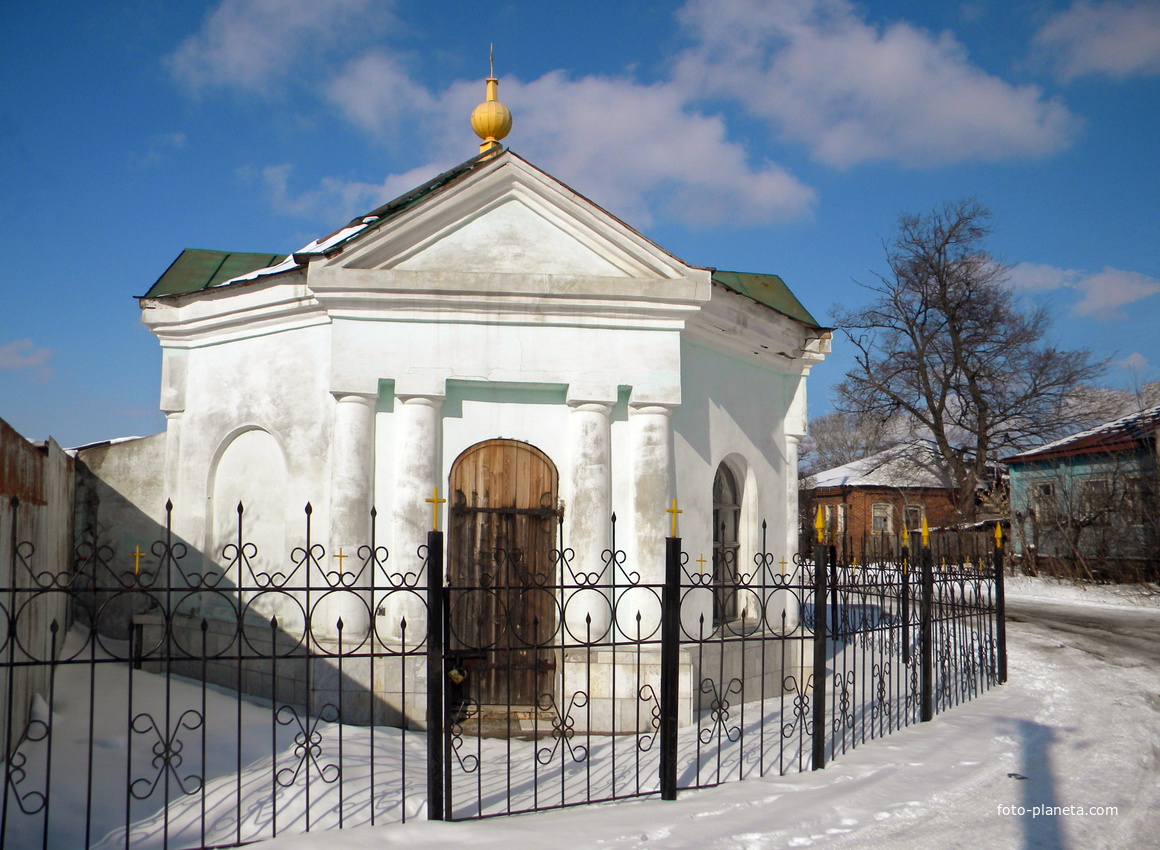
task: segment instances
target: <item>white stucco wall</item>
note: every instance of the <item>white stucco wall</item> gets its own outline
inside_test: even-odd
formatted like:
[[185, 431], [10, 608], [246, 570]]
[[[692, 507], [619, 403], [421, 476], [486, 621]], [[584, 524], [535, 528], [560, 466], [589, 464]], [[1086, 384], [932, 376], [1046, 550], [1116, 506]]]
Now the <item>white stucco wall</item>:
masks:
[[[179, 356], [186, 360], [186, 378], [181, 411], [170, 413], [168, 432], [175, 476], [171, 483], [176, 517], [184, 534], [199, 549], [217, 556], [230, 528], [236, 524], [236, 506], [240, 499], [246, 505], [246, 523], [270, 515], [291, 531], [290, 545], [303, 534], [305, 504], [312, 503], [315, 526], [325, 530], [328, 516], [331, 422], [335, 400], [329, 392], [329, 328], [323, 325], [296, 329], [183, 350]], [[285, 563], [289, 551], [268, 552], [273, 540], [266, 534], [261, 562], [266, 568]], [[264, 440], [251, 431], [265, 433]], [[285, 475], [274, 467], [281, 463]]]
[[[187, 541], [218, 559], [240, 500], [247, 504], [246, 523], [265, 517], [288, 532], [279, 553], [276, 532], [262, 533], [263, 563], [286, 563], [288, 549], [301, 543], [304, 504], [313, 504], [313, 534], [334, 549], [369, 542], [369, 521], [349, 519], [377, 507], [376, 542], [392, 549], [393, 569], [409, 571], [430, 519], [432, 487], [444, 493], [453, 461], [469, 446], [498, 436], [530, 443], [549, 455], [559, 473], [566, 545], [585, 539], [606, 546], [593, 528], [617, 513], [617, 544], [644, 581], [660, 581], [670, 498], [680, 500], [680, 531], [691, 559], [712, 558], [712, 481], [719, 462], [728, 457], [748, 491], [742, 558], [752, 559], [761, 519], [769, 523], [769, 553], [789, 560], [793, 452], [786, 447], [786, 415], [792, 410], [790, 433], [800, 433], [805, 412], [800, 390], [809, 333], [799, 324], [711, 282], [711, 270], [687, 266], [526, 163], [504, 156], [431, 202], [414, 205], [338, 253], [315, 254], [297, 270], [142, 306], [164, 348], [162, 407], [167, 413], [165, 480], [176, 506], [175, 523]], [[607, 477], [593, 473], [592, 452], [603, 453], [607, 433]], [[585, 499], [576, 481], [607, 488], [607, 498]]]
[[[771, 530], [767, 549], [779, 559], [785, 554], [784, 537], [775, 533], [787, 521], [783, 494], [787, 475], [797, 473], [787, 469], [785, 451], [785, 421], [788, 393], [798, 377], [762, 368], [688, 341], [683, 348], [683, 404], [674, 412], [676, 487], [682, 510], [681, 529], [687, 550], [694, 560], [700, 554], [712, 558], [712, 485], [718, 466], [727, 460], [744, 488], [756, 487], [756, 494], [745, 493], [745, 500], [755, 499], [753, 510], [758, 523], [765, 520]], [[751, 540], [742, 539], [743, 555], [752, 556], [759, 529], [753, 529]]]
[[[764, 552], [771, 556], [773, 571], [792, 571], [793, 552], [787, 547], [787, 523], [795, 522], [785, 497], [791, 481], [796, 487], [796, 464], [787, 462], [785, 429], [789, 400], [801, 377], [762, 367], [695, 342], [683, 345], [683, 403], [673, 414], [676, 493], [681, 508], [680, 531], [690, 573], [713, 571], [713, 482], [721, 462], [728, 463], [743, 491], [737, 569], [754, 587], [763, 584], [753, 556]], [[695, 590], [682, 609], [686, 630], [694, 636], [698, 631], [695, 620], [698, 611], [712, 624], [712, 593]], [[738, 606], [752, 619], [765, 615], [779, 620], [775, 606], [742, 592]], [[796, 607], [783, 599], [789, 621], [796, 621]], [[764, 538], [761, 523], [768, 525]]]

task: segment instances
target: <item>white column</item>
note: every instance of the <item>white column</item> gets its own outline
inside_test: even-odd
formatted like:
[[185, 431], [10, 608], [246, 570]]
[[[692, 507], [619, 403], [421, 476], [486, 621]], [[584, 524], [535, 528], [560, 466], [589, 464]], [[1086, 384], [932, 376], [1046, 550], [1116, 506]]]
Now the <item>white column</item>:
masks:
[[[403, 574], [411, 572], [419, 574], [418, 587], [425, 588], [427, 579], [417, 552], [427, 541], [427, 532], [432, 529], [432, 504], [428, 502], [441, 479], [439, 469], [442, 396], [395, 396], [396, 436], [393, 507], [390, 552], [391, 571]], [[382, 632], [398, 637], [401, 618], [405, 616], [409, 624], [407, 643], [416, 643], [425, 636], [417, 633], [426, 617], [421, 602], [409, 594], [390, 594], [385, 612], [386, 620]], [[440, 499], [447, 496], [440, 487]]]
[[[173, 503], [174, 532], [195, 543], [190, 553], [189, 567], [204, 574], [217, 569], [213, 549], [214, 533], [207, 520], [204, 483], [195, 490], [189, 486], [192, 482], [188, 470], [195, 465], [182, 463], [182, 436], [188, 368], [188, 350], [163, 347], [160, 409], [166, 414], [165, 463], [165, 487], [161, 503], [144, 506], [149, 516], [164, 522], [164, 505], [166, 498]], [[203, 473], [199, 480], [206, 481]]]
[[[174, 501], [175, 506], [181, 505], [179, 509], [187, 507], [181, 504], [181, 496], [179, 479], [180, 473], [180, 455], [181, 427], [184, 411], [171, 411], [166, 413], [165, 496]], [[148, 506], [151, 510], [154, 506]]]
[[[178, 512], [191, 513], [193, 504], [184, 504], [186, 494], [182, 491], [180, 477], [181, 425], [186, 406], [185, 401], [188, 366], [188, 352], [184, 350], [163, 348], [160, 408], [166, 415], [166, 445], [165, 496], [173, 501]], [[153, 511], [154, 506], [148, 506]]]
[[[566, 602], [566, 623], [573, 639], [584, 640], [589, 633], [594, 641], [603, 638], [609, 624], [611, 612], [606, 590], [611, 579], [603, 556], [610, 545], [611, 486], [611, 439], [610, 424], [611, 402], [572, 401], [569, 432], [571, 462], [571, 503], [567, 506], [568, 534], [565, 545], [575, 553], [562, 578], [564, 587], [575, 585], [585, 589], [572, 592]], [[585, 617], [591, 617], [590, 627]]]
[[666, 511], [670, 508], [671, 408], [663, 404], [630, 404], [630, 435], [633, 471], [632, 490], [632, 531], [626, 551], [629, 570], [639, 571], [642, 581], [648, 583], [663, 583], [665, 563], [665, 539], [671, 532], [671, 517]]
[[800, 494], [798, 472], [800, 435], [786, 433], [786, 488], [785, 493], [786, 515], [786, 529], [784, 555], [787, 561], [791, 562], [799, 547], [799, 502]]
[[[799, 513], [798, 451], [801, 436], [787, 433], [785, 437], [786, 441], [785, 499], [786, 513], [786, 527], [783, 554], [773, 553], [777, 571], [792, 574], [795, 568], [794, 559], [799, 547]], [[768, 616], [776, 626], [778, 602], [785, 611], [785, 627], [790, 630], [798, 628], [800, 620], [800, 607], [798, 597], [791, 593], [779, 591], [768, 607]]]
[[[331, 453], [329, 556], [323, 570], [342, 574], [341, 583], [348, 586], [369, 587], [373, 577], [367, 572], [362, 572], [357, 550], [370, 543], [370, 511], [373, 505], [375, 395], [350, 393], [338, 395], [334, 414]], [[361, 640], [367, 632], [370, 622], [370, 593], [364, 590], [333, 595], [337, 603], [326, 606], [322, 615], [326, 617], [324, 630], [335, 635], [337, 619], [342, 617], [344, 639]], [[327, 584], [340, 586], [332, 575]], [[323, 631], [316, 626], [315, 633]]]

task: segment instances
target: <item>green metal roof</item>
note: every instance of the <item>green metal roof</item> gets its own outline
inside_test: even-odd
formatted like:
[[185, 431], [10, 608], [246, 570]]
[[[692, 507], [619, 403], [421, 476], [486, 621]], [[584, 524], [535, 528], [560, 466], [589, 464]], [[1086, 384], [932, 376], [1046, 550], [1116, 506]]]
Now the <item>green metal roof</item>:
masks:
[[715, 270], [712, 275], [712, 280], [728, 289], [773, 309], [809, 327], [817, 329], [822, 327], [796, 298], [779, 276], [768, 274], [745, 273]]
[[212, 287], [238, 276], [279, 263], [288, 255], [261, 253], [243, 253], [193, 249], [185, 249], [143, 297], [153, 297], [191, 293]]

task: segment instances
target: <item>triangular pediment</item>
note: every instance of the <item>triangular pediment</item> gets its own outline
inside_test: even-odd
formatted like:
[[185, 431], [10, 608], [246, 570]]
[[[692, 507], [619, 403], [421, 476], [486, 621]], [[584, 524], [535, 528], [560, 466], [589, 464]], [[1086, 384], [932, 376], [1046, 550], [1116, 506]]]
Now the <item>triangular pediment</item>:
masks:
[[688, 267], [602, 209], [512, 154], [504, 153], [495, 164], [426, 199], [381, 226], [370, 229], [346, 247], [331, 263], [348, 269], [381, 269], [438, 273], [522, 274], [647, 279], [684, 277]]
[[591, 275], [598, 276], [629, 276], [601, 246], [558, 221], [553, 220], [517, 197], [505, 197], [498, 203], [465, 220], [457, 226], [397, 258], [391, 265], [402, 270], [421, 271], [441, 271]]

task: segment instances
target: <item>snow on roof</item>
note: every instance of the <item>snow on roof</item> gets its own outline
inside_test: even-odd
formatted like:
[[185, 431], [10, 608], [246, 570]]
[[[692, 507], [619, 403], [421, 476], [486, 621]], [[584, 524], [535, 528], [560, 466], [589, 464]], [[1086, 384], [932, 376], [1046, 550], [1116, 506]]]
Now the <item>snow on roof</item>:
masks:
[[899, 445], [874, 455], [854, 461], [832, 469], [817, 473], [813, 478], [813, 486], [820, 488], [846, 486], [908, 488], [952, 488], [948, 471], [934, 444], [928, 441], [916, 441]]
[[1004, 459], [1007, 462], [1019, 462], [1050, 457], [1123, 450], [1133, 447], [1143, 440], [1155, 435], [1160, 426], [1160, 404], [1137, 412]]
[[368, 216], [360, 221], [354, 222], [327, 236], [315, 239], [274, 265], [257, 269], [247, 273], [213, 284], [214, 287], [229, 285], [293, 270], [306, 264], [299, 259], [306, 254], [321, 254], [364, 230], [379, 219], [374, 216]]
[[64, 449], [65, 452], [74, 456], [81, 451], [102, 446], [110, 446], [133, 441], [144, 439], [144, 436], [127, 436], [91, 442]]

